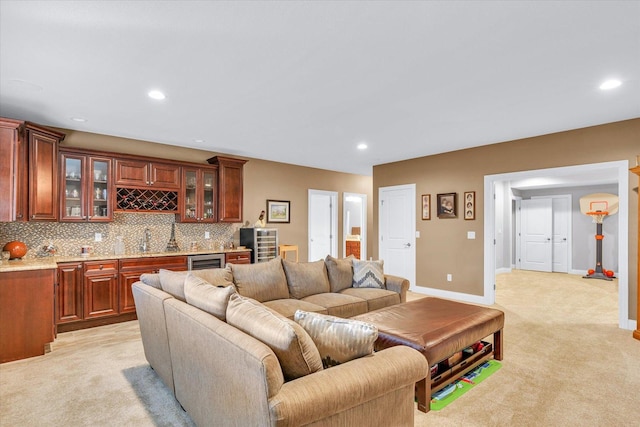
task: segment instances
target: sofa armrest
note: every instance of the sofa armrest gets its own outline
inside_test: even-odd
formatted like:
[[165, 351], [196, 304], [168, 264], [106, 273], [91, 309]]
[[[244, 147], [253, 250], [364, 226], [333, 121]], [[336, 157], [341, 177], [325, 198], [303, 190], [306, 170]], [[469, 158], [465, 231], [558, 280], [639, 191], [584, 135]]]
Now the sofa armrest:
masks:
[[[279, 392], [271, 398], [269, 403], [272, 419], [279, 426], [297, 426], [312, 423], [358, 406], [404, 387], [410, 387], [410, 393], [413, 397], [414, 384], [424, 378], [430, 369], [424, 356], [417, 351], [405, 346], [395, 346], [358, 359], [284, 383]], [[413, 398], [408, 398], [407, 404], [413, 409]], [[388, 408], [391, 412], [397, 408]]]
[[406, 302], [406, 294], [409, 288], [410, 284], [408, 280], [404, 278], [396, 276], [390, 275], [385, 275], [385, 281], [386, 289], [389, 290], [394, 291], [400, 294], [401, 301], [402, 303]]

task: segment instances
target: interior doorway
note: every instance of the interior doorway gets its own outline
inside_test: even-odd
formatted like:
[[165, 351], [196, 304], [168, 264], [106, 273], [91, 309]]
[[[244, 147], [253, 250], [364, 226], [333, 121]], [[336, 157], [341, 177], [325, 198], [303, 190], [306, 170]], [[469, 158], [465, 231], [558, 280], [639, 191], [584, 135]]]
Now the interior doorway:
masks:
[[338, 193], [336, 192], [308, 189], [308, 262], [324, 259], [328, 254], [337, 258], [337, 226], [338, 222], [337, 215], [337, 201]]
[[346, 257], [352, 255], [358, 259], [367, 260], [367, 194], [349, 193], [345, 192], [343, 195], [343, 256]]
[[614, 182], [618, 185], [619, 209], [617, 217], [619, 233], [618, 246], [619, 259], [618, 272], [618, 324], [621, 329], [633, 329], [632, 322], [629, 318], [628, 263], [628, 203], [629, 185], [628, 172], [629, 166], [626, 160], [574, 166], [526, 171], [485, 176], [484, 185], [484, 213], [485, 217], [484, 228], [484, 295], [481, 303], [490, 305], [495, 303], [496, 263], [496, 244], [497, 240], [495, 188], [510, 182], [520, 180], [543, 180], [551, 185], [571, 178], [579, 177], [582, 183], [590, 179], [593, 184]]

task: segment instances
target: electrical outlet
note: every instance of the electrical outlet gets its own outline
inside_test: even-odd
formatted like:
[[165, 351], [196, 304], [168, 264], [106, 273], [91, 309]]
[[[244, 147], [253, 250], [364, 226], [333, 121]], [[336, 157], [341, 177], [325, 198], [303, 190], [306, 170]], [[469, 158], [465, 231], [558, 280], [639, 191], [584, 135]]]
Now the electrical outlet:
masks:
[[205, 231], [205, 237], [203, 238], [207, 239], [210, 239], [210, 233], [209, 231]]
[[452, 274], [447, 274], [447, 281], [450, 282], [452, 281]]
[[102, 240], [102, 234], [100, 233], [95, 233], [94, 238], [95, 242], [101, 242]]

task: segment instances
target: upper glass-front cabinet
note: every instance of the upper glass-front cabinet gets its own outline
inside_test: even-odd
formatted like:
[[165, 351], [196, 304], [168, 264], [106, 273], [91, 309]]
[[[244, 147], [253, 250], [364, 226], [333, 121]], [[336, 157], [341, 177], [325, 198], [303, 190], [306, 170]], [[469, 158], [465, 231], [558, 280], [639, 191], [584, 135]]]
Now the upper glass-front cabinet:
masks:
[[70, 153], [61, 153], [62, 174], [61, 197], [61, 221], [70, 222], [79, 222], [90, 221], [103, 222], [112, 220], [111, 193], [111, 160], [89, 156], [77, 155]]
[[179, 217], [180, 222], [216, 222], [216, 200], [215, 198], [217, 185], [216, 176], [216, 170], [213, 168], [197, 168], [193, 169], [183, 168], [184, 191], [183, 200], [183, 208]]

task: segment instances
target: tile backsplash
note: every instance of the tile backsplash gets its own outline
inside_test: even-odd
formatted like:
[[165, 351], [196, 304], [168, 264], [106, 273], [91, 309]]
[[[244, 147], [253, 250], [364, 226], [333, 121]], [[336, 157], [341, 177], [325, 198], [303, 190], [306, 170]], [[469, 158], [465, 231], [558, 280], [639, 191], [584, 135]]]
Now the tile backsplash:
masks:
[[[24, 242], [29, 249], [25, 258], [34, 258], [43, 255], [41, 248], [52, 243], [56, 247], [58, 256], [75, 256], [80, 254], [81, 247], [85, 245], [93, 246], [94, 255], [113, 255], [116, 236], [123, 236], [127, 254], [138, 253], [140, 241], [144, 234], [145, 229], [149, 228], [151, 235], [151, 245], [150, 252], [164, 252], [171, 235], [171, 226], [175, 221], [174, 214], [114, 213], [114, 221], [109, 223], [69, 223], [47, 222], [20, 222], [0, 223], [0, 248], [9, 241], [16, 240]], [[191, 243], [196, 242], [199, 249], [219, 249], [221, 245], [228, 247], [230, 242], [238, 243], [237, 231], [241, 224], [216, 223], [210, 224], [175, 223], [175, 238], [181, 250], [189, 250]], [[102, 233], [102, 242], [95, 242], [95, 233]], [[205, 239], [205, 232], [210, 232], [210, 239]]]

